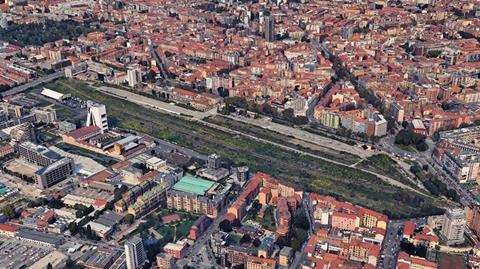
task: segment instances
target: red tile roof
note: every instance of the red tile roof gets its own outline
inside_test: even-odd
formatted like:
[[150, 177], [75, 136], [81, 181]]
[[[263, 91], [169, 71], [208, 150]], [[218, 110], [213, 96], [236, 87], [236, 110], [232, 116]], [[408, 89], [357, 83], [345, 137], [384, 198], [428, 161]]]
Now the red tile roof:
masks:
[[92, 134], [96, 132], [100, 131], [100, 128], [94, 125], [89, 126], [85, 127], [69, 132], [68, 134], [65, 135], [72, 137], [76, 140], [87, 135]]
[[5, 224], [0, 224], [0, 229], [1, 231], [12, 232], [16, 232], [17, 228], [17, 227], [11, 225]]
[[413, 234], [415, 230], [415, 223], [414, 223], [411, 221], [407, 221], [406, 220], [404, 229], [403, 234], [405, 236], [409, 236], [413, 235]]

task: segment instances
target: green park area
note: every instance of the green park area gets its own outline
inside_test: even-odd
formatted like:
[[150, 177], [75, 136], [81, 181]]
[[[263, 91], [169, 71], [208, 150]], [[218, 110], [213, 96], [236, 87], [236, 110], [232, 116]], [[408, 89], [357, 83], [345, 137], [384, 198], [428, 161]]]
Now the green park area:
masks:
[[274, 215], [274, 207], [270, 206], [265, 207], [263, 217], [259, 217], [258, 213], [261, 207], [261, 204], [259, 208], [258, 205], [258, 201], [255, 201], [250, 210], [248, 211], [244, 221], [250, 220], [259, 223], [262, 227], [264, 229], [274, 232], [276, 229], [276, 227]]
[[415, 187], [415, 184], [410, 181], [405, 175], [401, 173], [402, 168], [397, 164], [398, 163], [386, 154], [377, 154], [367, 158], [357, 165], [357, 167], [361, 167], [389, 177], [408, 185]]
[[53, 107], [55, 110], [58, 118], [61, 120], [71, 119], [74, 115], [75, 116], [74, 112], [71, 110], [66, 108], [66, 107], [59, 105], [54, 105], [54, 107]]
[[260, 142], [245, 136], [231, 134], [190, 119], [160, 112], [133, 103], [123, 99], [114, 97], [98, 92], [83, 82], [74, 80], [59, 80], [49, 84], [48, 88], [64, 93], [68, 93], [86, 100], [90, 99], [105, 104], [109, 115], [111, 125], [141, 132], [190, 148], [202, 154], [216, 153], [238, 165], [248, 165], [252, 171], [262, 171], [296, 184], [306, 190], [334, 196], [339, 199], [347, 200], [377, 210], [396, 218], [405, 217], [422, 216], [440, 212], [436, 206], [441, 206], [436, 199], [392, 186], [376, 176], [351, 167], [347, 167], [302, 154], [270, 144]]
[[[166, 243], [185, 238], [188, 234], [192, 225], [199, 216], [166, 208], [164, 208], [159, 210], [159, 211], [144, 218], [136, 230], [135, 230], [128, 236], [139, 235], [144, 239], [151, 237], [163, 242]], [[166, 223], [164, 221], [173, 215], [178, 215], [179, 219]]]
[[44, 23], [16, 24], [9, 25], [8, 29], [0, 29], [0, 35], [4, 41], [21, 46], [31, 45], [40, 46], [46, 43], [56, 41], [62, 39], [73, 39], [93, 31], [95, 30], [89, 27], [89, 23], [82, 23], [72, 20], [58, 21], [48, 20]]
[[[134, 236], [139, 236], [144, 239], [147, 245], [147, 255], [150, 259], [154, 259], [155, 255], [160, 252], [165, 245], [170, 242], [174, 242], [187, 236], [193, 224], [198, 217], [197, 215], [190, 214], [165, 208], [158, 211], [157, 213], [151, 214], [144, 218], [137, 228], [125, 238], [122, 240], [125, 240]], [[173, 215], [179, 215], [179, 220], [172, 221], [164, 224], [164, 220]]]

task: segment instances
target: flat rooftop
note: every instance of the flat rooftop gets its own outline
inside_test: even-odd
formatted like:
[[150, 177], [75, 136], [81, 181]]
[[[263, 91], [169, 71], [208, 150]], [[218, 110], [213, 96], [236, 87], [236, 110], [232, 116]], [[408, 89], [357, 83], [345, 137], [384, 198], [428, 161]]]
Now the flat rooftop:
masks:
[[191, 176], [186, 176], [179, 180], [173, 187], [174, 190], [192, 193], [199, 195], [203, 195], [213, 186], [215, 182]]

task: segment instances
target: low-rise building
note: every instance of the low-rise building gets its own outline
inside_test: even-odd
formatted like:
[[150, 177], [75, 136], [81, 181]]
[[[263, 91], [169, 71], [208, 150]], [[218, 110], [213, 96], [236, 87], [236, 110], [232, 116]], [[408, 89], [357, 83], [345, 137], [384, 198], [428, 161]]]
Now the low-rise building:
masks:
[[47, 247], [56, 247], [62, 244], [63, 244], [64, 240], [63, 238], [58, 236], [59, 235], [53, 235], [38, 231], [29, 229], [20, 229], [16, 235], [16, 238], [22, 241], [28, 242], [28, 243], [41, 245]]
[[290, 264], [292, 260], [294, 251], [293, 250], [292, 248], [285, 246], [280, 250], [279, 257], [279, 265], [284, 267], [287, 268]]
[[188, 238], [192, 240], [197, 240], [198, 237], [201, 236], [210, 225], [212, 221], [210, 218], [205, 215], [201, 215], [193, 224], [191, 228], [190, 229]]
[[176, 268], [175, 259], [175, 257], [169, 254], [165, 253], [158, 253], [156, 257], [156, 264], [159, 269], [172, 269]]
[[0, 236], [12, 238], [14, 238], [17, 232], [17, 227], [11, 225], [5, 224], [0, 224]]
[[397, 261], [397, 268], [406, 269], [437, 269], [437, 264], [434, 262], [429, 261], [425, 259], [408, 255], [407, 253], [402, 251], [399, 255]]
[[113, 249], [100, 247], [93, 249], [93, 248], [84, 253], [79, 259], [77, 263], [84, 266], [89, 269], [107, 269], [111, 267], [119, 256], [119, 252]]
[[181, 259], [185, 253], [185, 252], [187, 248], [186, 244], [182, 243], [167, 243], [169, 244], [165, 245], [163, 249], [165, 253], [169, 254], [178, 259]]
[[273, 259], [264, 258], [253, 256], [248, 256], [246, 260], [246, 264], [245, 268], [248, 269], [275, 269], [277, 264], [275, 260]]

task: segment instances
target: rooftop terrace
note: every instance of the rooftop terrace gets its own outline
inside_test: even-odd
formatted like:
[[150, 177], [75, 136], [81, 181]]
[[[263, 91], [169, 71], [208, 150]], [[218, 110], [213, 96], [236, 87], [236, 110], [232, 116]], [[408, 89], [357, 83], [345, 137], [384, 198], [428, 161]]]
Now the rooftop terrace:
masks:
[[173, 186], [174, 190], [192, 193], [199, 195], [204, 195], [214, 184], [214, 182], [207, 180], [190, 176], [185, 176], [177, 183]]

